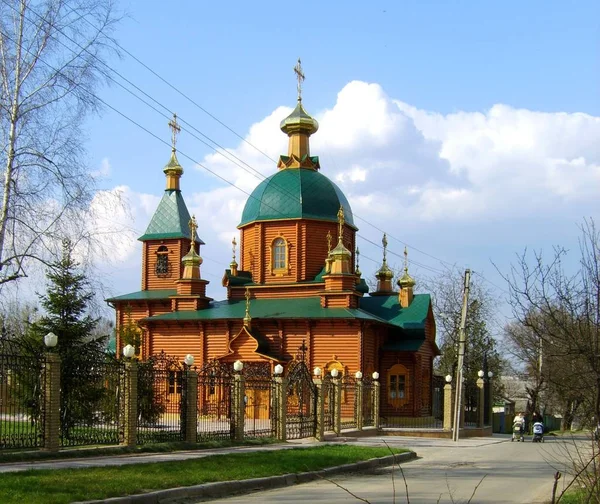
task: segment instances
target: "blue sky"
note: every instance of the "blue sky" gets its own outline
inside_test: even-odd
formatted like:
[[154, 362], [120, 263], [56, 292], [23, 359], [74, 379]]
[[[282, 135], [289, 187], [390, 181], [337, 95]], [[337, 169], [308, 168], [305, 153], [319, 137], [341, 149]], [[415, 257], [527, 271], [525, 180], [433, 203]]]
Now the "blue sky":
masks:
[[[321, 156], [322, 172], [337, 182], [349, 198], [355, 214], [413, 247], [460, 267], [473, 267], [497, 286], [504, 287], [491, 261], [504, 271], [523, 248], [546, 249], [557, 243], [576, 249], [579, 222], [586, 216], [597, 217], [597, 195], [600, 188], [600, 62], [600, 4], [590, 1], [466, 2], [453, 1], [385, 2], [171, 2], [142, 0], [119, 4], [127, 12], [114, 37], [126, 49], [206, 110], [274, 158], [286, 150], [286, 137], [278, 130], [278, 122], [295, 103], [296, 86], [292, 69], [299, 55], [305, 71], [304, 105], [321, 122], [321, 130], [313, 137], [312, 153]], [[109, 109], [88, 123], [90, 168], [107, 173], [101, 187], [109, 192], [118, 188], [129, 201], [134, 219], [109, 213], [102, 225], [125, 224], [136, 237], [142, 234], [165, 186], [162, 168], [169, 158], [169, 148]], [[202, 239], [203, 276], [210, 281], [209, 294], [218, 299], [225, 295], [219, 281], [229, 261], [229, 248], [246, 196], [195, 165], [199, 161], [248, 192], [259, 182], [192, 137], [186, 125], [177, 142], [185, 172], [181, 186], [190, 211], [196, 214]], [[171, 111], [267, 176], [276, 171], [273, 163], [255, 151], [125, 54], [111, 66]], [[114, 84], [98, 92], [111, 105], [168, 142], [170, 135], [165, 119]], [[105, 268], [114, 295], [139, 289], [140, 250], [121, 244], [114, 263]], [[359, 219], [363, 274], [372, 276], [382, 252], [368, 241], [381, 242], [381, 233]], [[442, 269], [438, 260], [409, 250], [414, 277]], [[391, 238], [392, 259], [400, 266], [403, 243]]]

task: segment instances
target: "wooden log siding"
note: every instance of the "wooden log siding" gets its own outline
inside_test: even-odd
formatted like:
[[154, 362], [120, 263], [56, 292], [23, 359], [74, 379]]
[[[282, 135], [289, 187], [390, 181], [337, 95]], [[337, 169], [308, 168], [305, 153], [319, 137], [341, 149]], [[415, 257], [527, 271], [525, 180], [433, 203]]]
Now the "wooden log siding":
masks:
[[[252, 297], [257, 299], [290, 298], [303, 298], [313, 296], [317, 296], [324, 290], [324, 284], [321, 283], [317, 284], [310, 284], [301, 286], [292, 284], [279, 286], [275, 284], [271, 284], [267, 287], [251, 287]], [[245, 295], [245, 288], [231, 288], [231, 299], [244, 299]]]
[[[268, 284], [285, 282], [287, 283], [296, 281], [297, 263], [297, 256], [296, 252], [297, 246], [296, 238], [297, 234], [296, 227], [296, 223], [292, 221], [287, 223], [273, 222], [267, 222], [263, 224], [264, 242], [262, 271], [264, 276], [264, 283]], [[286, 256], [288, 269], [282, 274], [277, 274], [273, 273], [273, 268], [272, 245], [273, 241], [280, 237], [287, 241], [287, 251]]]
[[[179, 240], [151, 240], [144, 243], [144, 253], [142, 278], [143, 276], [142, 287], [145, 290], [170, 289], [176, 288], [175, 281], [181, 277], [183, 271], [183, 267], [181, 261], [183, 257], [189, 250], [190, 240], [184, 239]], [[168, 250], [169, 272], [167, 276], [157, 276], [155, 271], [157, 260], [157, 251], [160, 246], [166, 246]]]
[[197, 324], [188, 324], [169, 326], [160, 324], [152, 328], [152, 338], [153, 342], [152, 349], [152, 354], [157, 354], [162, 351], [171, 356], [176, 356], [180, 361], [190, 352], [195, 358], [199, 358], [201, 354], [201, 343]]
[[336, 360], [341, 362], [349, 373], [355, 373], [360, 367], [359, 359], [361, 342], [359, 334], [360, 328], [358, 323], [349, 321], [338, 321], [332, 322], [324, 321], [315, 324], [312, 329], [313, 337], [313, 360], [311, 367], [317, 366], [323, 368], [329, 361]]
[[371, 327], [365, 327], [362, 331], [362, 336], [361, 340], [363, 360], [363, 366], [366, 373], [371, 373], [367, 376], [370, 378], [373, 371], [378, 371], [381, 375], [381, 370], [378, 369], [376, 365], [377, 350], [375, 333]]

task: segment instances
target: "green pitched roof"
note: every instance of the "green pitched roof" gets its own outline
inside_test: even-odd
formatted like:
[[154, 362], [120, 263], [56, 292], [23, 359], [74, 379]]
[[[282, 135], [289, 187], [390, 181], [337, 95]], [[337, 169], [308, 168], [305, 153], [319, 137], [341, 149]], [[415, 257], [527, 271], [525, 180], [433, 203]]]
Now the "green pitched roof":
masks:
[[[180, 190], [166, 190], [145, 232], [139, 239], [141, 241], [158, 239], [181, 238], [191, 238], [189, 226], [189, 222], [191, 218], [183, 198]], [[198, 237], [196, 243], [205, 244]]]
[[398, 298], [398, 294], [387, 296], [370, 296], [361, 298], [359, 302], [360, 309], [368, 312], [382, 319], [393, 325], [400, 327], [406, 330], [423, 330], [431, 302], [430, 294], [419, 294], [415, 295], [412, 302], [407, 308], [403, 308], [399, 305]]
[[139, 291], [118, 296], [106, 299], [107, 302], [132, 301], [154, 300], [161, 299], [166, 299], [177, 294], [177, 291], [174, 289], [161, 289], [159, 290], [151, 290]]
[[395, 339], [390, 341], [385, 344], [382, 349], [386, 351], [418, 351], [425, 341], [424, 337], [419, 339], [411, 339], [407, 340], [399, 339]]
[[[376, 317], [359, 309], [335, 308], [323, 308], [320, 304], [320, 297], [316, 296], [306, 298], [292, 299], [253, 299], [250, 303], [250, 314], [253, 319], [298, 319], [315, 318], [360, 319], [384, 322]], [[244, 319], [246, 304], [245, 300], [236, 300], [234, 301], [220, 301], [211, 303], [208, 308], [196, 311], [178, 311], [146, 318], [145, 320], [156, 321], [176, 320], [178, 321], [195, 320]]]
[[352, 211], [346, 198], [340, 189], [330, 180], [316, 170], [299, 168], [282, 169], [263, 181], [256, 187], [247, 201], [243, 211], [241, 222], [238, 227], [257, 221], [303, 218], [323, 220], [337, 222], [337, 214], [341, 205], [344, 210], [344, 215], [346, 223], [354, 227]]

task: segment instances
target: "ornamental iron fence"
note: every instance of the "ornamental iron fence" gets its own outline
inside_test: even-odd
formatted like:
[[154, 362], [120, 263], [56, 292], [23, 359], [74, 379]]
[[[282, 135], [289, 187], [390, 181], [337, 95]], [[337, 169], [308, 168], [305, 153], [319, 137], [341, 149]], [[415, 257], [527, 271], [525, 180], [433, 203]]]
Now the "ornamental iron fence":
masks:
[[197, 443], [211, 439], [233, 439], [234, 433], [232, 398], [233, 384], [233, 366], [228, 363], [222, 363], [217, 360], [210, 360], [198, 372], [197, 431]]
[[303, 360], [295, 360], [289, 365], [287, 377], [287, 392], [286, 431], [287, 439], [298, 439], [315, 436], [317, 426], [316, 422], [317, 390], [312, 378], [311, 374], [306, 364]]
[[341, 389], [341, 405], [340, 409], [341, 413], [341, 429], [353, 429], [357, 428], [357, 420], [356, 409], [357, 405], [356, 384], [356, 380], [354, 376], [347, 374], [342, 377], [340, 389]]
[[93, 363], [86, 367], [75, 365], [71, 366], [61, 374], [61, 402], [60, 447], [73, 447], [91, 445], [117, 445], [120, 440], [120, 407], [123, 378], [125, 369], [123, 362], [103, 354], [91, 359]]
[[137, 400], [138, 410], [136, 444], [158, 443], [163, 442], [184, 441], [184, 433], [181, 418], [184, 383], [185, 375], [183, 365], [178, 359], [161, 352], [138, 365], [137, 389]]
[[275, 434], [273, 430], [275, 425], [273, 418], [272, 398], [273, 396], [273, 381], [271, 373], [271, 367], [269, 363], [247, 363], [243, 369], [243, 376], [245, 380], [244, 409], [244, 436], [249, 438], [266, 437], [273, 437]]

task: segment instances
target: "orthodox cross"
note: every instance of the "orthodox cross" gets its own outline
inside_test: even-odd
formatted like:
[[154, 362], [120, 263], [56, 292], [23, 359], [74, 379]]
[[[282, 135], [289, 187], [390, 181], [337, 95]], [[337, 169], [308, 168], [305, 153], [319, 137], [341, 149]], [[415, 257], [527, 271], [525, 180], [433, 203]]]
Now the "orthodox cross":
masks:
[[328, 254], [331, 250], [332, 240], [332, 236], [330, 231], [327, 232], [327, 236]]
[[191, 237], [191, 246], [193, 247], [195, 243], [196, 237], [196, 231], [198, 226], [194, 215], [190, 220], [189, 222], [189, 226]]
[[232, 241], [233, 260], [235, 263], [236, 257], [236, 247], [237, 243], [235, 237], [234, 237]]
[[406, 274], [408, 271], [408, 255], [407, 248], [405, 245], [404, 254], [404, 270]]
[[304, 362], [305, 360], [306, 352], [308, 348], [305, 343], [305, 341], [303, 338], [302, 344], [298, 347], [298, 351], [296, 355], [296, 360]]
[[181, 131], [181, 127], [180, 126], [177, 122], [177, 116], [174, 112], [173, 117], [173, 118], [168, 124], [172, 132], [172, 138], [171, 136], [172, 146], [172, 150], [174, 151], [176, 150], [176, 146], [177, 136]]
[[383, 261], [386, 262], [386, 255], [387, 251], [386, 250], [388, 245], [386, 233], [385, 232], [382, 239], [383, 249]]
[[360, 275], [359, 264], [359, 260], [360, 252], [358, 247], [356, 247], [356, 253], [355, 251], [356, 259], [356, 266], [355, 273], [358, 275]]
[[343, 208], [341, 205], [340, 208], [337, 214], [339, 225], [339, 241], [342, 242], [343, 240], [343, 235], [344, 217], [344, 213]]
[[297, 82], [298, 101], [301, 102], [302, 98], [302, 82], [304, 81], [305, 77], [301, 65], [301, 60], [302, 59], [298, 58], [298, 61], [294, 69], [295, 74], [296, 72]]

